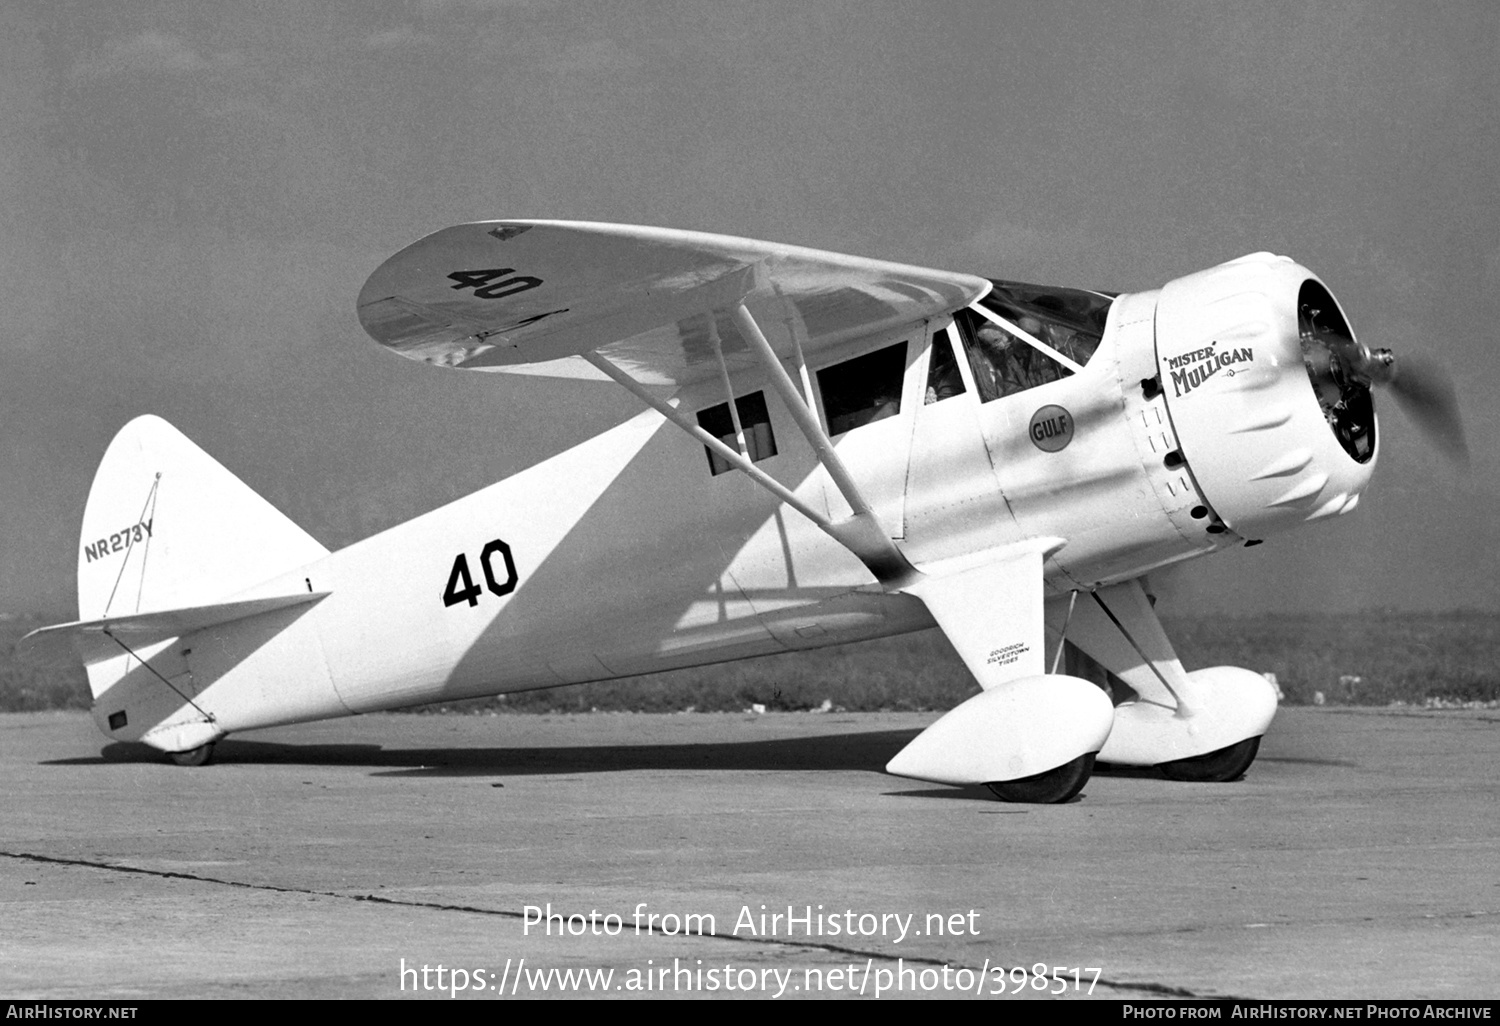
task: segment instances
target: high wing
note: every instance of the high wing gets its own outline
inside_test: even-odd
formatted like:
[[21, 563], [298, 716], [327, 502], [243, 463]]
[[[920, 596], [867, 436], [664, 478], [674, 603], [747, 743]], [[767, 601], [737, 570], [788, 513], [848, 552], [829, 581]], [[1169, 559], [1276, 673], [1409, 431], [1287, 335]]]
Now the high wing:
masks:
[[[885, 533], [837, 452], [813, 400], [805, 354], [960, 309], [992, 287], [983, 278], [752, 240], [650, 227], [575, 222], [502, 220], [459, 225], [434, 233], [394, 255], [371, 275], [357, 300], [361, 324], [377, 342], [409, 358], [454, 368], [585, 376], [590, 368], [617, 382], [848, 547], [887, 588], [912, 579], [915, 571]], [[739, 452], [729, 447], [647, 386], [681, 386], [718, 375], [731, 393], [734, 372], [756, 368], [765, 374], [849, 506], [849, 516], [834, 520], [816, 510], [750, 461], [733, 405]]]
[[961, 308], [991, 288], [979, 277], [742, 238], [640, 226], [558, 221], [499, 220], [456, 225], [425, 237], [391, 257], [371, 275], [357, 299], [360, 322], [375, 340], [406, 357], [455, 368], [577, 377], [592, 376], [578, 356], [594, 350], [644, 385], [688, 384], [720, 373], [711, 335], [721, 338], [725, 367], [731, 373], [757, 363], [730, 312], [743, 301], [779, 358], [794, 361], [801, 354]]

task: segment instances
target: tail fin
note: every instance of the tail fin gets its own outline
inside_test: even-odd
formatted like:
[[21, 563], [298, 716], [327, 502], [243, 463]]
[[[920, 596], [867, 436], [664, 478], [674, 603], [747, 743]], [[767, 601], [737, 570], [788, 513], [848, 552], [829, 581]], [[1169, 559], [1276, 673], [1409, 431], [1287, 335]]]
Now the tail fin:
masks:
[[[84, 514], [78, 566], [79, 619], [88, 620], [212, 604], [282, 572], [326, 556], [329, 551], [162, 418], [146, 415], [127, 423], [113, 439], [96, 473]], [[123, 671], [110, 660], [89, 665], [90, 684], [96, 699]]]

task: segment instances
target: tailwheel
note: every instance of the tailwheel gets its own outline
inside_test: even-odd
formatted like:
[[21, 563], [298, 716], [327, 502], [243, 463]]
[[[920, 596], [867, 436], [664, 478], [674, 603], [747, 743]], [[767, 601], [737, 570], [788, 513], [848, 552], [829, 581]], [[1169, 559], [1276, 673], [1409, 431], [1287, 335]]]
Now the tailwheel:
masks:
[[1171, 780], [1193, 782], [1226, 782], [1236, 780], [1244, 775], [1256, 757], [1261, 738], [1257, 736], [1203, 755], [1161, 764], [1157, 768]]
[[169, 753], [171, 759], [177, 766], [194, 767], [200, 767], [207, 764], [211, 759], [214, 748], [214, 742], [209, 742], [198, 747], [186, 751]]
[[1042, 804], [1067, 802], [1078, 794], [1090, 778], [1097, 753], [1090, 752], [1048, 771], [1028, 777], [1013, 780], [990, 782], [985, 784], [998, 799], [1008, 802]]

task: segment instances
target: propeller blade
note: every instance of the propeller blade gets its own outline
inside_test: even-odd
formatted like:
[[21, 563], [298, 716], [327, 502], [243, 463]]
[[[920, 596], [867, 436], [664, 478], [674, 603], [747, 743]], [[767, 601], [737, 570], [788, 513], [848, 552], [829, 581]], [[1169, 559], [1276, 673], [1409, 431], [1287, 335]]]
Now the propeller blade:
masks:
[[1469, 456], [1455, 389], [1450, 376], [1438, 363], [1418, 357], [1403, 356], [1393, 363], [1394, 372], [1387, 381], [1391, 392], [1403, 409], [1438, 448], [1455, 461], [1467, 465]]

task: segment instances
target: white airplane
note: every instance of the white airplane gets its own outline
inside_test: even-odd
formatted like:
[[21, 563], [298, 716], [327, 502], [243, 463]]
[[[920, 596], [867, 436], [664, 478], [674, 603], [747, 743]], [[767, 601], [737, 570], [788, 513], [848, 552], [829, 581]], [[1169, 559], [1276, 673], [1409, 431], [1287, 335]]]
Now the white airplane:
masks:
[[[1205, 782], [1238, 778], [1250, 764], [1277, 708], [1273, 686], [1246, 668], [1183, 669], [1141, 581], [1151, 570], [1355, 509], [1379, 453], [1371, 385], [1392, 384], [1454, 449], [1463, 447], [1450, 390], [1356, 342], [1336, 301], [1316, 276], [1288, 258], [1256, 253], [1144, 292], [1121, 295], [1002, 281], [731, 237], [624, 225], [508, 220], [457, 225], [421, 239], [377, 268], [358, 297], [359, 320], [374, 340], [402, 356], [445, 368], [618, 382], [648, 407], [637, 417], [495, 485], [332, 554], [165, 421], [144, 415], [121, 428], [99, 466], [84, 515], [78, 568], [79, 620], [34, 631], [31, 640], [70, 643], [85, 662], [101, 731], [199, 766], [225, 734], [275, 725], [652, 672], [940, 627], [981, 689], [921, 733], [888, 764], [889, 773], [953, 785], [984, 784], [1005, 801], [1059, 802], [1078, 794], [1097, 759]], [[1114, 690], [1058, 671], [1064, 638], [1114, 675]]]

